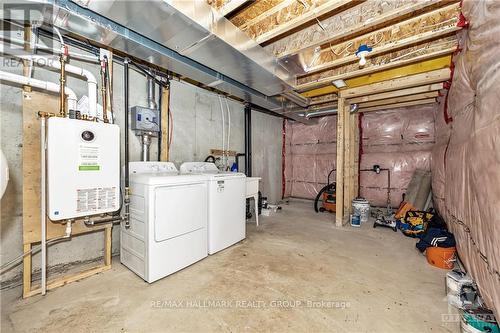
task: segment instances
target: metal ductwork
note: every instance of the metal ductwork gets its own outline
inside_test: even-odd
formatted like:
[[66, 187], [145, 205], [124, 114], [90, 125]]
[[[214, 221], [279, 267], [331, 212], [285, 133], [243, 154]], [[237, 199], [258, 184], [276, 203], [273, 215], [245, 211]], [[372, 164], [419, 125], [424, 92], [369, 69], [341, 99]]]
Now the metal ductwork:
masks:
[[295, 79], [294, 71], [287, 68], [287, 64], [278, 60], [203, 1], [165, 0], [149, 1], [146, 6], [143, 1], [100, 0], [78, 0], [78, 3], [70, 0], [35, 0], [22, 3], [18, 1], [13, 5], [22, 6], [42, 12], [44, 22], [138, 58], [234, 96], [261, 108], [282, 114], [286, 112], [287, 117], [307, 123], [310, 121], [290, 111], [290, 101], [302, 108], [308, 106], [310, 100], [294, 92], [292, 85]]
[[[298, 113], [298, 115], [307, 119], [309, 119], [324, 116], [337, 114], [338, 110], [336, 105], [330, 105], [321, 107], [313, 108], [308, 108], [307, 111], [301, 112]], [[359, 105], [357, 104], [351, 104], [349, 112], [351, 113], [355, 113], [359, 110]], [[298, 110], [294, 111], [298, 112]]]
[[287, 91], [291, 91], [295, 77], [286, 69], [285, 64], [279, 61], [204, 1], [168, 0], [158, 0], [148, 1], [146, 6], [144, 1], [103, 0], [78, 0], [90, 10], [138, 33], [147, 38], [155, 41], [178, 53], [204, 65], [268, 96], [277, 95]]

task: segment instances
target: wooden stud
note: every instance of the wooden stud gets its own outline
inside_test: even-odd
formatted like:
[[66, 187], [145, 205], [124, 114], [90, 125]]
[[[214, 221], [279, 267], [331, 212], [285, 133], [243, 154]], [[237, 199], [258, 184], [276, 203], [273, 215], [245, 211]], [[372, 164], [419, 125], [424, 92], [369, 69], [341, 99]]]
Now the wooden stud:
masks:
[[340, 91], [341, 97], [349, 99], [350, 98], [395, 90], [440, 82], [443, 82], [449, 79], [451, 73], [449, 68], [443, 68], [441, 69], [434, 70], [427, 72], [405, 76], [393, 79], [352, 88], [350, 88]]
[[[24, 298], [28, 297], [31, 290], [32, 268], [32, 256], [33, 255], [29, 254], [23, 257], [23, 298]], [[23, 244], [23, 253], [27, 253], [30, 252], [32, 248], [31, 244]]]
[[378, 106], [387, 105], [405, 102], [425, 99], [438, 97], [439, 93], [438, 91], [429, 92], [417, 94], [398, 97], [385, 99], [369, 102], [359, 104], [359, 108], [362, 109]]
[[[210, 149], [210, 154], [214, 156], [222, 156], [223, 154], [223, 150], [217, 149]], [[236, 156], [237, 152], [233, 150], [225, 150], [224, 153], [224, 155], [231, 156]]]
[[349, 99], [348, 102], [352, 104], [357, 104], [367, 102], [375, 101], [384, 99], [410, 95], [423, 93], [427, 92], [436, 91], [443, 89], [443, 83], [437, 83], [435, 84], [427, 85], [410, 88], [393, 91], [382, 93], [370, 95]]
[[385, 81], [396, 78], [403, 77], [410, 75], [422, 73], [450, 66], [451, 60], [451, 54], [455, 48], [450, 48], [444, 50], [427, 54], [406, 60], [396, 61], [380, 66], [374, 66], [351, 72], [347, 74], [341, 74], [298, 85], [294, 87], [300, 91], [308, 90], [301, 94], [306, 97], [313, 97], [338, 92], [337, 88], [330, 83], [338, 79], [344, 79], [349, 89], [373, 83]]
[[337, 201], [336, 210], [336, 226], [340, 228], [343, 224], [344, 212], [344, 168], [344, 128], [345, 106], [345, 98], [339, 98], [338, 101], [337, 126], [337, 131], [336, 160], [336, 203]]
[[105, 235], [104, 250], [104, 264], [105, 266], [109, 266], [111, 265], [112, 255], [112, 224], [109, 224], [104, 230]]
[[162, 101], [161, 110], [162, 110], [161, 117], [161, 148], [160, 157], [161, 161], [169, 161], [169, 135], [172, 135], [169, 132], [170, 121], [169, 116], [170, 92], [170, 88], [168, 89], [163, 89], [161, 101]]
[[[111, 265], [100, 265], [95, 267], [76, 273], [64, 276], [60, 278], [53, 279], [47, 283], [46, 290], [52, 290], [59, 287], [66, 285], [70, 283], [78, 281], [96, 274], [101, 273], [110, 269], [111, 269]], [[41, 293], [41, 287], [36, 287], [31, 290], [25, 295], [23, 295], [24, 298], [33, 296]]]
[[264, 43], [281, 35], [283, 35], [292, 30], [328, 13], [329, 13], [345, 6], [351, 2], [351, 0], [331, 0], [311, 10], [307, 10], [301, 15], [295, 17], [289, 21], [281, 24], [270, 30], [263, 33], [255, 38], [256, 42], [260, 44]]
[[[441, 5], [446, 5], [456, 1], [417, 1], [406, 6], [398, 8], [369, 20], [353, 25], [348, 25], [347, 29], [338, 31], [333, 34], [327, 34], [326, 37], [321, 37], [314, 41], [309, 43], [302, 43], [300, 47], [295, 49], [287, 49], [275, 55], [280, 58], [288, 57], [303, 52], [308, 49], [313, 49], [319, 46], [333, 44], [373, 31], [381, 27], [385, 27], [405, 20], [409, 18], [412, 18], [415, 12], [421, 12], [426, 10], [435, 8]], [[321, 36], [321, 34], [316, 35]]]
[[428, 99], [420, 100], [407, 102], [397, 103], [391, 105], [377, 106], [366, 108], [361, 108], [357, 111], [359, 112], [368, 112], [385, 110], [403, 107], [404, 107], [429, 104], [436, 103], [436, 99], [434, 98], [430, 98]]

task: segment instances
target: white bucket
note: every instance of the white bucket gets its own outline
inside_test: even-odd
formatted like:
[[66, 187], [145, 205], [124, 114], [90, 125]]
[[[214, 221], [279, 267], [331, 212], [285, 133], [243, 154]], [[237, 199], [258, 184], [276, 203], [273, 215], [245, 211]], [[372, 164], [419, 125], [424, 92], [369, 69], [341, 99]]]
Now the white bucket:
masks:
[[355, 198], [357, 199], [353, 199], [352, 203], [353, 211], [353, 215], [357, 215], [361, 217], [360, 218], [361, 223], [365, 223], [368, 222], [369, 215], [370, 211], [370, 205], [368, 201], [366, 199], [362, 198]]

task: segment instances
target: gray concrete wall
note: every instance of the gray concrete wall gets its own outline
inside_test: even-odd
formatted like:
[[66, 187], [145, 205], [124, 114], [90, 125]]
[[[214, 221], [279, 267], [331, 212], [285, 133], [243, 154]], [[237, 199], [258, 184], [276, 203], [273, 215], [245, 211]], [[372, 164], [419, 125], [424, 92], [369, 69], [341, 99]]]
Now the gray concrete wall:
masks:
[[[172, 82], [171, 105], [174, 127], [170, 159], [178, 165], [185, 161], [203, 161], [211, 148], [222, 148], [222, 127], [220, 106], [217, 95], [183, 82]], [[0, 85], [0, 114], [1, 146], [10, 165], [10, 182], [1, 203], [0, 237], [0, 262], [4, 263], [22, 254], [22, 89], [3, 82]], [[268, 196], [270, 202], [275, 202], [280, 198], [281, 184], [281, 119], [253, 112], [253, 175], [263, 177], [262, 186], [263, 193]], [[102, 256], [103, 233], [95, 233], [75, 237], [70, 241], [52, 245], [48, 251], [48, 262], [53, 272], [58, 272], [60, 267], [67, 264], [92, 260]], [[228, 100], [231, 117], [231, 133], [229, 149], [244, 152], [243, 104]], [[123, 68], [120, 64], [114, 63], [114, 109], [117, 123], [123, 129], [124, 118], [123, 99]], [[147, 106], [146, 95], [146, 77], [131, 69], [130, 74], [130, 106], [139, 105]], [[1, 276], [3, 286], [20, 282], [21, 265], [17, 265]], [[58, 83], [58, 73], [35, 67], [34, 78]], [[75, 91], [79, 98], [86, 93], [86, 86], [83, 81], [75, 77], [68, 77], [67, 85]], [[138, 138], [130, 131], [130, 160], [140, 160], [140, 144]], [[95, 76], [99, 77], [99, 66], [90, 63], [71, 60], [71, 64], [91, 70]], [[119, 226], [113, 229], [113, 251], [116, 255], [119, 251]], [[22, 74], [22, 66], [5, 66], [4, 62], [0, 69], [6, 71]], [[152, 160], [156, 155], [156, 140], [152, 144], [151, 154]], [[39, 256], [35, 255], [33, 264], [35, 271], [39, 266]]]

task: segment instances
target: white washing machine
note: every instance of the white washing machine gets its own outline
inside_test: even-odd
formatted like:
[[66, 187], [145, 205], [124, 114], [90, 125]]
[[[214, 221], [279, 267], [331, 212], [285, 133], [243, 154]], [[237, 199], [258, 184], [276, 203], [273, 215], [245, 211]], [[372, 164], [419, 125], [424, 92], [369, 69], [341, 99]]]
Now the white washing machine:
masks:
[[246, 209], [246, 201], [245, 197], [246, 189], [246, 177], [244, 173], [226, 172], [220, 172], [214, 163], [200, 162], [186, 162], [181, 165], [180, 170], [181, 174], [201, 174], [205, 175], [208, 182], [208, 253], [213, 254], [230, 246], [242, 240], [246, 237], [246, 223], [245, 219]]
[[169, 162], [129, 162], [131, 191], [130, 202], [130, 227], [126, 229], [124, 221], [121, 225], [121, 243], [120, 259], [122, 263], [146, 281], [150, 283], [182, 269], [206, 257], [207, 253], [207, 182], [206, 177], [199, 175], [180, 175], [174, 164]]

